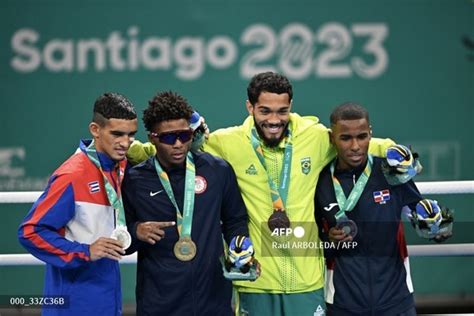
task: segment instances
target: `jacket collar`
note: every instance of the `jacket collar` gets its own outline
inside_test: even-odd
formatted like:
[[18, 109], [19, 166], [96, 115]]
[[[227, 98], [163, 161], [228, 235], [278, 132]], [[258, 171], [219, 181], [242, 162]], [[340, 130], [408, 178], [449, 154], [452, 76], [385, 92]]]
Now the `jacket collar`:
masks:
[[[107, 154], [101, 152], [97, 152], [100, 163], [103, 170], [108, 172], [111, 171], [115, 170], [116, 164], [117, 166], [117, 161], [112, 160]], [[79, 144], [79, 148], [83, 153], [87, 155], [86, 152], [86, 148], [91, 144], [92, 140], [90, 139], [82, 139]]]
[[[339, 169], [335, 168], [335, 172], [334, 170], [335, 175], [343, 176], [346, 175], [351, 175], [349, 176], [355, 175], [357, 178], [361, 175], [364, 170], [368, 162], [368, 159], [365, 164], [360, 165], [354, 168], [343, 169]], [[337, 164], [337, 159], [336, 157], [335, 163]]]

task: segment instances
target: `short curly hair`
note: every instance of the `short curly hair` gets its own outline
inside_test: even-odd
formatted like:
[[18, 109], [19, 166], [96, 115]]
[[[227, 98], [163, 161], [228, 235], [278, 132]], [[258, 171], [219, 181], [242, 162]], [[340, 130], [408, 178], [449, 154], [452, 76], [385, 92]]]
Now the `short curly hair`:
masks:
[[247, 88], [247, 93], [249, 102], [254, 106], [257, 102], [259, 97], [262, 92], [266, 92], [280, 94], [287, 93], [289, 96], [289, 100], [291, 101], [293, 97], [293, 93], [292, 86], [287, 77], [277, 73], [271, 72], [264, 72], [256, 75], [252, 78]]
[[190, 106], [185, 98], [173, 91], [167, 91], [159, 93], [153, 97], [153, 99], [148, 102], [148, 106], [143, 113], [143, 121], [147, 131], [151, 132], [155, 125], [163, 121], [185, 119], [189, 121], [192, 115], [193, 111], [192, 107]]

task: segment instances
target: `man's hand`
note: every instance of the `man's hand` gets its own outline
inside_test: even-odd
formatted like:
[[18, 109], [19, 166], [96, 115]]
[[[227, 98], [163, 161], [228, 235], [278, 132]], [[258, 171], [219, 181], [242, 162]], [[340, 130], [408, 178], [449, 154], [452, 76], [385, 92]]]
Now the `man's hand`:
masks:
[[422, 167], [418, 159], [418, 153], [412, 153], [410, 149], [403, 145], [398, 144], [388, 148], [386, 152], [386, 160], [382, 164], [382, 169], [387, 180], [391, 185], [396, 185], [406, 183], [422, 171]]
[[139, 240], [146, 242], [153, 245], [157, 242], [164, 238], [165, 234], [164, 230], [162, 228], [170, 227], [176, 224], [174, 221], [170, 222], [161, 222], [149, 221], [147, 222], [139, 223], [136, 228], [136, 235]]
[[210, 131], [208, 126], [205, 122], [205, 118], [201, 116], [202, 128], [203, 126], [204, 132], [204, 136], [206, 140], [210, 138], [209, 137]]
[[[256, 271], [255, 269], [256, 275], [257, 280], [260, 277], [261, 273], [261, 266], [258, 260], [253, 257], [252, 256], [251, 264], [256, 266]], [[252, 282], [256, 281], [254, 280], [250, 281]]]
[[454, 211], [444, 206], [440, 206], [436, 200], [424, 199], [417, 203], [415, 210], [411, 210], [411, 212], [408, 216], [418, 235], [423, 238], [433, 240], [439, 243], [444, 241], [452, 236], [452, 230], [454, 218]]
[[193, 131], [193, 140], [191, 146], [191, 150], [194, 151], [199, 151], [203, 145], [209, 137], [209, 129], [205, 121], [204, 117], [200, 116], [199, 113], [195, 111], [192, 116], [190, 122], [190, 126]]
[[89, 249], [91, 261], [95, 261], [103, 258], [107, 258], [115, 260], [120, 260], [121, 256], [125, 254], [125, 251], [123, 250], [121, 242], [111, 238], [101, 237], [97, 240], [92, 244], [91, 244]]
[[328, 233], [329, 239], [332, 242], [337, 242], [335, 243], [341, 242], [352, 241], [352, 236], [345, 233], [343, 229], [338, 229], [335, 227], [331, 227], [333, 228], [330, 228]]

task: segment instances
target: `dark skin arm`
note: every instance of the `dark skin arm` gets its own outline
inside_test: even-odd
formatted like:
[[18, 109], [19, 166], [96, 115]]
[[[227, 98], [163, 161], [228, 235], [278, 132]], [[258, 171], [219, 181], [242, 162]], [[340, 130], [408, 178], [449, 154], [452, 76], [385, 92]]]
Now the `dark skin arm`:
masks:
[[147, 222], [143, 222], [138, 224], [136, 228], [136, 235], [139, 240], [146, 242], [152, 245], [159, 241], [165, 237], [165, 232], [162, 228], [170, 227], [175, 225], [175, 221], [169, 222], [161, 222], [149, 221]]
[[332, 242], [337, 242], [335, 243], [342, 242], [352, 241], [352, 236], [348, 235], [345, 234], [343, 230], [344, 229], [338, 229], [335, 227], [333, 227], [329, 229], [329, 234], [328, 232], [329, 240]]

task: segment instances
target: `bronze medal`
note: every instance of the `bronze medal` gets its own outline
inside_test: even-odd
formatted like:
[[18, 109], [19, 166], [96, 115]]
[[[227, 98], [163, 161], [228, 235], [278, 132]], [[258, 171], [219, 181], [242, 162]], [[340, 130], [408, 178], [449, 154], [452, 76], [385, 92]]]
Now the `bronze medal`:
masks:
[[336, 229], [342, 229], [345, 234], [348, 235], [352, 236], [353, 239], [357, 235], [358, 229], [356, 224], [354, 221], [347, 218], [343, 218], [337, 221]]
[[272, 214], [269, 218], [267, 223], [268, 223], [269, 230], [273, 232], [275, 229], [288, 228], [290, 227], [290, 221], [284, 210], [280, 209], [275, 209]]
[[182, 237], [175, 243], [174, 248], [174, 253], [177, 259], [181, 261], [188, 261], [192, 260], [195, 256], [197, 251], [197, 248], [195, 244], [191, 239], [190, 237]]

